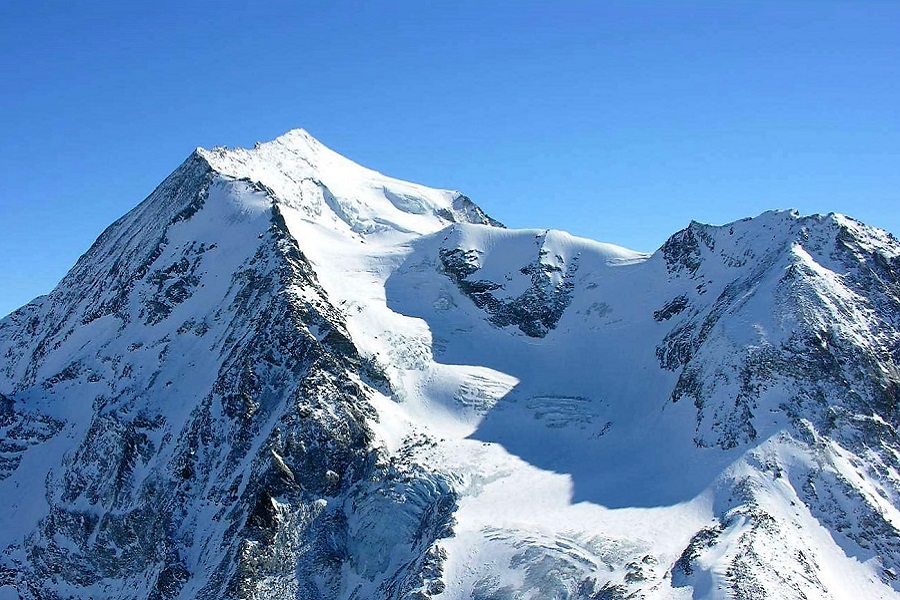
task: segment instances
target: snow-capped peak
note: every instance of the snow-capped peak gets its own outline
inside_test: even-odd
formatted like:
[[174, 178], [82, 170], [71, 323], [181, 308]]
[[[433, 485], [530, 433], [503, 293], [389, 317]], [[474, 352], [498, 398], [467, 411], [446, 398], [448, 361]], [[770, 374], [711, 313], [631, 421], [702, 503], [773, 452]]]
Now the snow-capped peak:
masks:
[[237, 169], [248, 161], [250, 156], [255, 156], [260, 159], [282, 163], [282, 167], [313, 173], [318, 170], [319, 165], [341, 163], [344, 168], [367, 171], [375, 176], [379, 174], [362, 166], [331, 150], [302, 128], [295, 128], [268, 142], [257, 142], [252, 149], [217, 146], [211, 149], [197, 148], [197, 153], [204, 157], [214, 169], [226, 172]]
[[210, 150], [199, 148], [196, 152], [216, 171], [230, 178], [249, 180], [266, 188], [278, 203], [302, 211], [307, 219], [353, 234], [364, 236], [381, 232], [428, 233], [442, 228], [452, 222], [500, 225], [458, 191], [436, 189], [392, 178], [362, 166], [329, 149], [303, 129], [294, 129], [272, 141], [257, 144], [252, 149], [216, 147]]

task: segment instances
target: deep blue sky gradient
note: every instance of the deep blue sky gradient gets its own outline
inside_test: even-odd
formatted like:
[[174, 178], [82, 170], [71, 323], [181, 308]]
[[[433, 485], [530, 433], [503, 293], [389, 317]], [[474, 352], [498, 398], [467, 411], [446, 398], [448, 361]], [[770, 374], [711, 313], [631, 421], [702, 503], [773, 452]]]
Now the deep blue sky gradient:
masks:
[[805, 213], [838, 211], [900, 234], [900, 2], [766, 1], [444, 2], [82, 2], [2, 0], [0, 12], [0, 315], [51, 289], [105, 227], [143, 198], [197, 146], [248, 146], [301, 126], [338, 152], [387, 174], [433, 186], [460, 189], [508, 226], [558, 228], [649, 252], [692, 219], [719, 224], [774, 208], [796, 208]]

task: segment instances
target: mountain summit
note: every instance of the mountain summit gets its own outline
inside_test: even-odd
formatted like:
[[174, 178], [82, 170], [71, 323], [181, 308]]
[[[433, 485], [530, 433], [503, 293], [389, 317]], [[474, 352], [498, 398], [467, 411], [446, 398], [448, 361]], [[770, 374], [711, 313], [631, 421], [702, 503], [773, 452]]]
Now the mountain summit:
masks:
[[198, 149], [143, 202], [108, 228], [56, 288], [0, 321], [0, 598], [191, 599], [621, 599], [898, 598], [900, 586], [900, 244], [891, 235], [841, 215], [803, 216], [782, 210], [718, 227], [693, 222], [650, 255], [549, 230], [506, 230], [464, 195], [387, 178], [333, 152], [300, 129], [251, 149]]
[[198, 149], [196, 153], [220, 174], [237, 179], [245, 179], [264, 184], [279, 204], [298, 210], [307, 218], [323, 223], [334, 222], [358, 236], [392, 229], [403, 232], [430, 233], [445, 226], [447, 221], [501, 225], [488, 217], [470, 200], [458, 192], [433, 189], [387, 177], [357, 164], [329, 149], [302, 129], [295, 129], [271, 142], [258, 144], [252, 150], [215, 148], [211, 150]]

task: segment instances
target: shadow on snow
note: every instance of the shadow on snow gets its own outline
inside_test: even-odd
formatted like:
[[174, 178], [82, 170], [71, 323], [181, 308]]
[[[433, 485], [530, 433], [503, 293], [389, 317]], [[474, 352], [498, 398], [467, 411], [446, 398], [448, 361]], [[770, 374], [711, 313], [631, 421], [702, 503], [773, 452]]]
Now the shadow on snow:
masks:
[[442, 274], [434, 252], [430, 253], [426, 239], [386, 283], [387, 304], [392, 311], [425, 320], [431, 330], [433, 355], [438, 364], [486, 367], [516, 378], [519, 383], [489, 408], [469, 438], [501, 445], [508, 452], [541, 469], [572, 476], [572, 502], [591, 502], [611, 508], [645, 508], [676, 505], [697, 498], [745, 448], [727, 453], [718, 448], [697, 448], [693, 440], [696, 418], [695, 408], [687, 402], [673, 404], [668, 400], [674, 381], [674, 374], [661, 370], [653, 354], [654, 345], [640, 325], [619, 327], [612, 330], [582, 331], [562, 330], [565, 320], [545, 338], [529, 338], [512, 327], [500, 329], [489, 323], [486, 316]]

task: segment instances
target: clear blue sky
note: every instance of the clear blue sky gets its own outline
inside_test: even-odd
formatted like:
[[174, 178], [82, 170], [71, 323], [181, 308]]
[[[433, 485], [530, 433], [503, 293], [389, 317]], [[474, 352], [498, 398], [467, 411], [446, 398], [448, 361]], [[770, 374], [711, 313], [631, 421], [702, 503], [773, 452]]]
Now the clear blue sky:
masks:
[[430, 185], [462, 190], [497, 218], [514, 227], [550, 227], [650, 251], [692, 219], [718, 224], [774, 208], [796, 208], [805, 213], [838, 211], [900, 234], [900, 2], [831, 1], [755, 2], [686, 1], [508, 2], [90, 2], [1, 0], [0, 17], [0, 315], [51, 289], [105, 226], [140, 201], [197, 146], [247, 146], [301, 126], [340, 153], [384, 173]]

